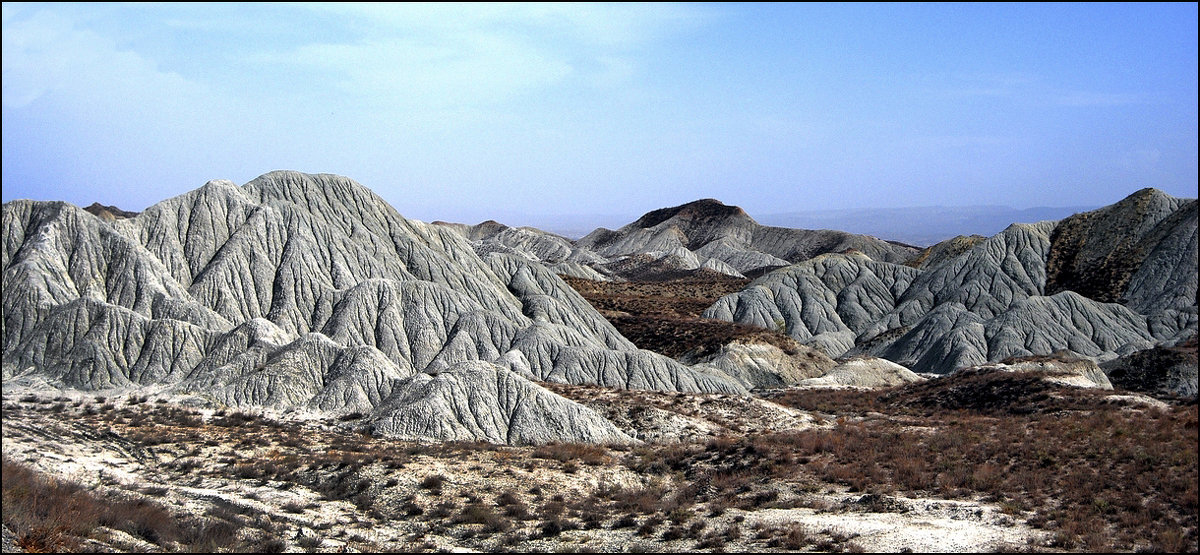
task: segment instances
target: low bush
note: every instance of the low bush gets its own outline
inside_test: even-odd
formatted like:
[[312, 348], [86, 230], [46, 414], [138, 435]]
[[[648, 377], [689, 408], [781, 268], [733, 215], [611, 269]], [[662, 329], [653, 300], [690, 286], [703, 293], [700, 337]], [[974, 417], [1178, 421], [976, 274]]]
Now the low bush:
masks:
[[446, 482], [447, 480], [445, 476], [441, 474], [427, 475], [419, 484], [421, 488], [432, 490], [440, 490]]
[[158, 504], [142, 499], [111, 499], [103, 498], [84, 490], [78, 485], [49, 478], [24, 465], [3, 459], [3, 523], [17, 535], [17, 544], [27, 551], [76, 551], [97, 526], [106, 526], [123, 531], [160, 546], [179, 539], [181, 530], [174, 516]]
[[502, 532], [506, 530], [510, 527], [509, 521], [496, 514], [491, 507], [478, 503], [474, 503], [467, 506], [457, 515], [452, 520], [453, 523], [479, 524], [483, 525], [485, 531], [490, 532]]

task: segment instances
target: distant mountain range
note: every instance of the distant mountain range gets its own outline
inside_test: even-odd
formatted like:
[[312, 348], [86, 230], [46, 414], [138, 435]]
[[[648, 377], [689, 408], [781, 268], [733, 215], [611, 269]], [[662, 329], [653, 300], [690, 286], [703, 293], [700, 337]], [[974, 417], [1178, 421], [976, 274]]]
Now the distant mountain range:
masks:
[[982, 206], [944, 206], [803, 211], [762, 215], [757, 218], [763, 224], [784, 227], [811, 229], [832, 229], [874, 236], [918, 246], [929, 246], [957, 236], [981, 235], [990, 237], [1014, 223], [1034, 223], [1047, 220], [1059, 220], [1074, 214], [1098, 208], [1097, 206], [1014, 208], [999, 206]]
[[[837, 230], [857, 234], [867, 235], [917, 246], [928, 246], [959, 235], [993, 236], [1012, 223], [1033, 223], [1046, 220], [1058, 220], [1077, 213], [1095, 209], [1098, 205], [1086, 205], [1063, 207], [1039, 207], [1020, 209], [1003, 206], [974, 205], [970, 206], [928, 206], [922, 207], [813, 210], [758, 214], [754, 215], [755, 220], [762, 225], [790, 228], [818, 230]], [[503, 221], [521, 222], [525, 225], [577, 240], [599, 227], [615, 227], [621, 222], [634, 221], [637, 215], [513, 215]]]

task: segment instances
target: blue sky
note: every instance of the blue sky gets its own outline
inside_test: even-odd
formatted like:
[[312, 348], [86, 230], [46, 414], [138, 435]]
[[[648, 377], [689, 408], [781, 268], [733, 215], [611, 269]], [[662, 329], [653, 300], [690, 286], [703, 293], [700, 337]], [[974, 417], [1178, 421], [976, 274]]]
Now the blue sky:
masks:
[[873, 5], [714, 4], [584, 5], [307, 5], [3, 4], [3, 199], [64, 200], [84, 206], [94, 201], [136, 210], [222, 177], [242, 184], [274, 168], [343, 174], [369, 186], [409, 218], [474, 222], [490, 217], [516, 225], [529, 214], [639, 214], [709, 196], [758, 214], [820, 209], [991, 204], [1016, 207], [1104, 205], [1150, 185], [1177, 196], [1197, 196], [1197, 8], [1195, 4]]

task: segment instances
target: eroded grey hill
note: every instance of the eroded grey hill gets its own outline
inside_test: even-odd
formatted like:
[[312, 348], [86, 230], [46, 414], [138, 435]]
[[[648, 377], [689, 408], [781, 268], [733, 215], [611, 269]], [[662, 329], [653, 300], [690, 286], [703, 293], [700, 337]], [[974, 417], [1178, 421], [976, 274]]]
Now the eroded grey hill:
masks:
[[831, 252], [861, 252], [874, 259], [900, 263], [913, 258], [920, 251], [914, 247], [866, 236], [837, 231], [792, 229], [759, 225], [739, 207], [725, 205], [713, 199], [705, 199], [674, 207], [652, 211], [616, 231], [601, 228], [574, 242], [563, 237], [529, 227], [512, 228], [494, 221], [487, 221], [474, 226], [434, 222], [457, 232], [468, 240], [478, 254], [503, 253], [542, 263], [556, 273], [592, 280], [661, 280], [707, 273], [741, 278]]
[[678, 206], [656, 210], [617, 230], [598, 229], [576, 242], [575, 247], [586, 249], [611, 259], [652, 253], [657, 260], [672, 255], [684, 262], [687, 269], [705, 267], [713, 271], [738, 276], [765, 268], [785, 266], [826, 253], [854, 251], [863, 253], [873, 259], [901, 263], [913, 257], [919, 251], [915, 247], [886, 241], [872, 237], [838, 231], [793, 229], [760, 225], [739, 207], [726, 205], [714, 199], [705, 199]]
[[[666, 357], [637, 349], [548, 268], [498, 251], [479, 256], [460, 232], [404, 218], [370, 190], [345, 177], [281, 171], [266, 174], [242, 186], [221, 180], [157, 204], [131, 218], [111, 222], [62, 202], [13, 201], [4, 205], [2, 258], [4, 271], [3, 367], [5, 384], [42, 382], [59, 387], [95, 389], [151, 386], [235, 406], [366, 414], [376, 430], [401, 437], [526, 442], [628, 440], [602, 417], [535, 384], [540, 381], [693, 392], [745, 393], [742, 387], [718, 372], [692, 369]], [[466, 390], [483, 392], [464, 400], [456, 392]]]
[[946, 373], [959, 368], [1016, 357], [1064, 352], [1104, 362], [1157, 346], [1173, 346], [1197, 335], [1197, 201], [1177, 198], [1146, 188], [1111, 206], [1058, 221], [1014, 225], [990, 238], [960, 238], [932, 248], [903, 265], [855, 254], [827, 254], [764, 275], [741, 292], [724, 297], [706, 311], [705, 316], [782, 330], [806, 344], [818, 346], [834, 357], [867, 354], [895, 361], [917, 372]]
[[512, 228], [491, 219], [473, 226], [443, 222], [432, 222], [456, 231], [466, 237], [480, 256], [495, 253], [508, 254], [543, 264], [557, 274], [599, 281], [611, 279], [611, 272], [602, 271], [609, 260], [588, 250], [576, 247], [571, 240], [555, 234], [529, 227]]

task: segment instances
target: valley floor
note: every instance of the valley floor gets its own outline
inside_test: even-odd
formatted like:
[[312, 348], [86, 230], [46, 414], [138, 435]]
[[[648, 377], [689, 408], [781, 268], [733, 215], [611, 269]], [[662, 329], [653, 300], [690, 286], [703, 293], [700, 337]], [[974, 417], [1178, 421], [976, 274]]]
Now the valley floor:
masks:
[[1005, 410], [932, 410], [921, 392], [784, 391], [771, 401], [755, 398], [634, 392], [546, 384], [561, 394], [592, 406], [647, 442], [626, 446], [558, 445], [517, 447], [470, 443], [431, 444], [372, 438], [356, 430], [356, 420], [278, 418], [262, 414], [184, 406], [142, 395], [53, 394], [5, 390], [3, 417], [5, 539], [28, 551], [596, 551], [872, 551], [1115, 550], [1196, 551], [1197, 412], [1195, 403], [1159, 407], [1063, 390], [1055, 401]]

